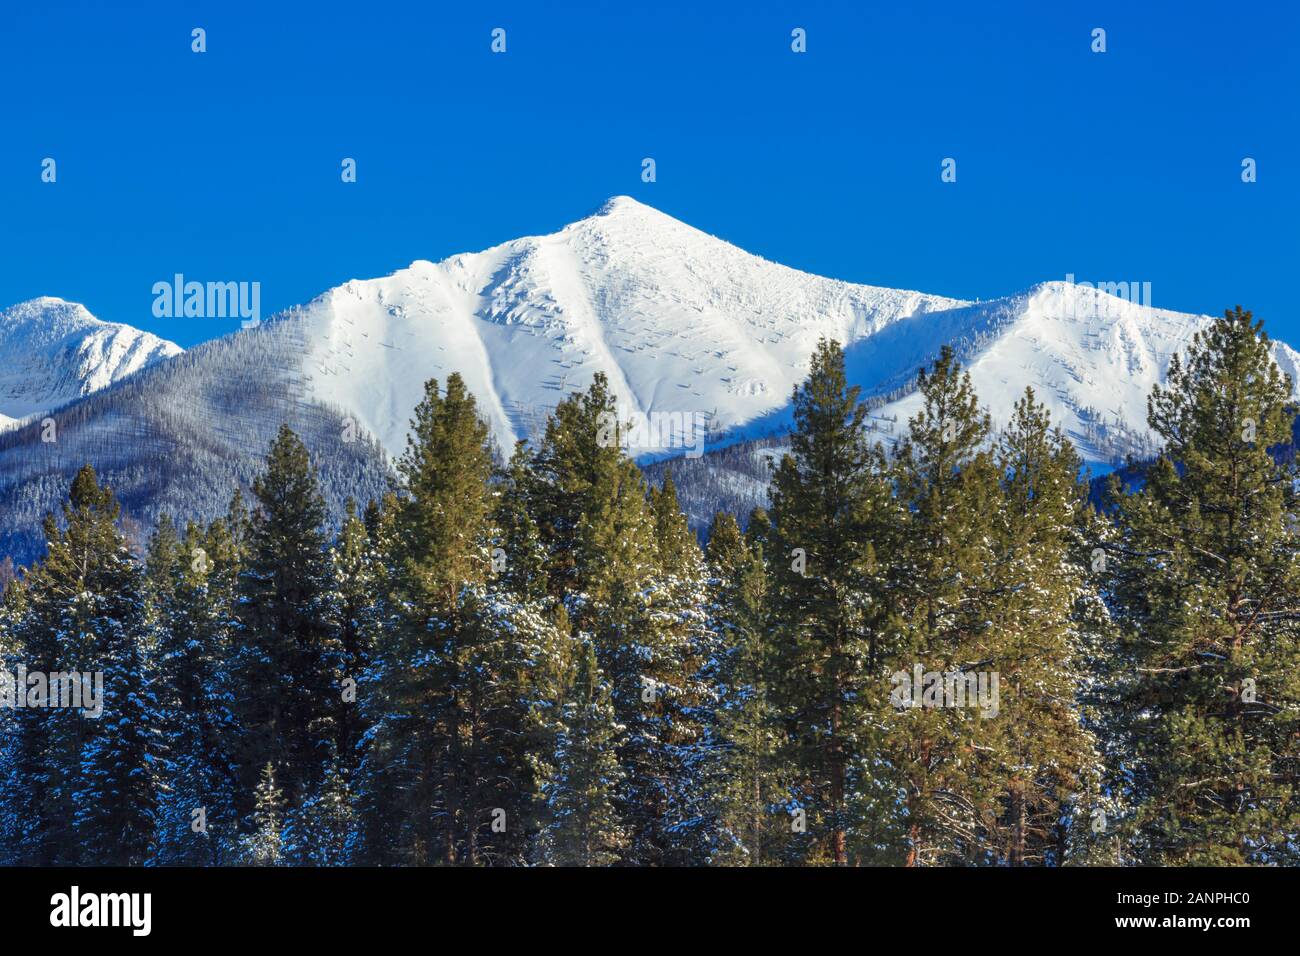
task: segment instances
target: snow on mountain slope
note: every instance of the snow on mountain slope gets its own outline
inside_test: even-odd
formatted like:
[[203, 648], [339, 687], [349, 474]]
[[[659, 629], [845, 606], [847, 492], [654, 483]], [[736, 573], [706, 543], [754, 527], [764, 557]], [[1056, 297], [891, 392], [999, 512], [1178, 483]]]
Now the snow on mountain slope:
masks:
[[[1088, 287], [1053, 281], [1005, 298], [978, 303], [824, 279], [763, 260], [627, 197], [615, 197], [597, 213], [549, 235], [523, 238], [434, 264], [423, 260], [384, 278], [351, 281], [284, 315], [307, 344], [302, 376], [308, 397], [352, 414], [392, 455], [403, 450], [408, 421], [426, 379], [461, 372], [503, 449], [539, 433], [550, 410], [568, 393], [586, 388], [596, 371], [605, 373], [627, 416], [645, 412], [697, 414], [707, 421], [711, 448], [788, 428], [790, 391], [804, 378], [816, 340], [824, 335], [846, 344], [849, 378], [875, 400], [874, 426], [888, 445], [901, 434], [920, 401], [913, 391], [916, 372], [946, 344], [955, 345], [996, 425], [1007, 421], [1014, 403], [1030, 385], [1091, 464], [1153, 451], [1145, 419], [1150, 386], [1163, 380], [1169, 361], [1211, 319], [1152, 308]], [[1277, 342], [1273, 354], [1295, 381], [1300, 354]], [[644, 461], [684, 450], [641, 446], [629, 450]]]
[[[946, 343], [955, 346], [996, 426], [1003, 424], [1026, 386], [1031, 386], [1093, 467], [1155, 450], [1145, 423], [1147, 395], [1165, 376], [1169, 359], [1211, 320], [1131, 303], [1088, 287], [1054, 281], [1002, 299], [976, 303], [823, 279], [764, 260], [621, 196], [595, 214], [549, 235], [523, 238], [435, 263], [420, 261], [385, 278], [350, 281], [262, 324], [176, 355], [178, 347], [126, 327], [99, 323], [81, 307], [53, 299], [34, 300], [0, 314], [0, 515], [0, 553], [32, 555], [40, 548], [40, 517], [60, 501], [76, 468], [92, 462], [144, 527], [162, 513], [208, 518], [223, 512], [233, 488], [249, 483], [281, 422], [297, 430], [312, 451], [336, 519], [349, 496], [366, 502], [387, 487], [390, 456], [399, 454], [426, 379], [462, 374], [504, 451], [516, 438], [536, 436], [555, 404], [606, 374], [626, 413], [684, 413], [709, 419], [712, 450], [702, 458], [672, 462], [680, 498], [698, 523], [722, 506], [744, 513], [765, 500], [768, 463], [786, 447], [791, 391], [803, 378], [820, 335], [844, 342], [850, 382], [863, 386], [877, 434], [888, 445], [897, 440], [919, 405], [914, 376]], [[652, 476], [669, 465], [653, 462], [683, 448], [631, 447]], [[1300, 353], [1274, 342], [1273, 355], [1294, 382], [1300, 379]], [[45, 444], [34, 416], [48, 409], [57, 422], [58, 443]], [[357, 427], [377, 443], [353, 440]]]
[[848, 283], [814, 276], [763, 260], [627, 197], [616, 197], [596, 214], [546, 236], [521, 238], [478, 253], [458, 255], [436, 264], [420, 260], [386, 278], [348, 282], [284, 317], [302, 323], [309, 352], [304, 368], [308, 393], [320, 402], [353, 411], [392, 455], [403, 450], [408, 421], [426, 379], [461, 372], [503, 447], [539, 432], [548, 412], [568, 393], [586, 388], [596, 372], [604, 372], [627, 412], [678, 412], [707, 417], [711, 436], [738, 436], [787, 404], [792, 389], [804, 376], [818, 336], [854, 342], [907, 317], [966, 304], [959, 300]]
[[130, 326], [100, 321], [81, 305], [50, 297], [42, 297], [18, 304], [0, 313], [0, 431], [99, 390], [159, 360], [181, 353], [181, 347]]
[[[597, 213], [549, 235], [524, 238], [434, 264], [422, 260], [385, 278], [348, 282], [288, 315], [300, 324], [308, 355], [303, 367], [307, 393], [319, 402], [347, 410], [392, 454], [402, 451], [409, 416], [428, 377], [462, 373], [503, 448], [537, 434], [555, 403], [603, 371], [628, 415], [647, 412], [696, 414], [707, 420], [711, 446], [780, 431], [789, 425], [789, 395], [805, 375], [816, 340], [824, 335], [846, 343], [849, 377], [879, 404], [873, 420], [884, 441], [893, 443], [920, 402], [912, 391], [916, 372], [946, 344], [956, 345], [996, 426], [1006, 421], [1015, 402], [1030, 385], [1093, 465], [1154, 450], [1145, 421], [1150, 386], [1163, 380], [1170, 359], [1210, 320], [1130, 302], [1090, 287], [1054, 281], [1002, 299], [976, 303], [824, 279], [765, 261], [627, 197], [615, 197]], [[1276, 342], [1274, 356], [1294, 380], [1300, 355]], [[631, 448], [643, 461], [682, 449]]]
[[[864, 385], [867, 395], [886, 396], [887, 402], [873, 412], [873, 423], [888, 445], [906, 430], [906, 422], [920, 408], [920, 393], [898, 395], [945, 343], [953, 346], [969, 371], [979, 399], [989, 411], [995, 427], [1008, 421], [1026, 386], [1030, 385], [1088, 462], [1107, 463], [1130, 452], [1140, 454], [1154, 452], [1153, 438], [1146, 424], [1147, 400], [1154, 385], [1164, 381], [1171, 356], [1187, 349], [1197, 331], [1206, 327], [1213, 319], [1147, 307], [1089, 287], [1050, 281], [1018, 295], [898, 322], [848, 348], [846, 359], [850, 380]], [[1272, 356], [1297, 386], [1300, 355], [1284, 343], [1272, 342]]]

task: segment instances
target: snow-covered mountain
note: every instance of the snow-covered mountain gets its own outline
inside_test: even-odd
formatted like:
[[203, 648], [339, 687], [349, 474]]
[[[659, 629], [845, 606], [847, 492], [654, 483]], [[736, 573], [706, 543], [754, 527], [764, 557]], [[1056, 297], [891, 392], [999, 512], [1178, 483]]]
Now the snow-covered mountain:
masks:
[[[838, 281], [799, 272], [742, 251], [628, 197], [614, 197], [596, 214], [548, 235], [520, 239], [437, 263], [419, 261], [385, 278], [348, 281], [284, 318], [299, 325], [308, 352], [302, 366], [304, 388], [316, 400], [347, 410], [394, 455], [402, 450], [409, 415], [427, 378], [459, 371], [477, 397], [502, 447], [535, 435], [558, 400], [604, 371], [628, 413], [678, 413], [707, 420], [711, 447], [785, 428], [791, 390], [805, 375], [818, 337], [836, 338], [848, 348], [850, 377], [878, 402], [877, 426], [886, 443], [915, 410], [916, 397], [906, 395], [917, 370], [946, 343], [957, 345], [995, 422], [1004, 421], [1026, 385], [1032, 386], [1089, 460], [1100, 464], [1146, 445], [1145, 407], [1151, 385], [1162, 380], [1169, 361], [1209, 319], [1153, 308], [1087, 287], [1054, 281], [1002, 299], [978, 303]], [[1300, 355], [1279, 342], [1274, 351], [1283, 369], [1294, 374]], [[648, 459], [675, 449], [642, 446], [631, 450]]]
[[[907, 420], [917, 413], [921, 397], [910, 386], [918, 368], [933, 358], [944, 344], [953, 345], [971, 375], [973, 386], [996, 426], [1007, 421], [1027, 385], [1032, 388], [1089, 463], [1104, 465], [1129, 453], [1141, 454], [1154, 451], [1146, 422], [1147, 400], [1154, 385], [1164, 381], [1171, 357], [1189, 347], [1195, 333], [1211, 324], [1212, 318], [1148, 307], [1090, 287], [1051, 281], [1016, 295], [900, 321], [848, 347], [846, 358], [850, 380], [864, 384], [867, 393], [891, 398], [873, 413], [873, 423], [887, 444], [906, 429]], [[1271, 353], [1281, 369], [1300, 385], [1300, 353], [1274, 340]]]
[[[706, 521], [720, 494], [761, 503], [766, 457], [779, 452], [792, 390], [805, 376], [814, 346], [822, 335], [844, 342], [850, 379], [864, 388], [877, 434], [887, 445], [900, 437], [917, 406], [914, 376], [946, 343], [956, 347], [996, 425], [1008, 419], [1013, 402], [1031, 385], [1091, 464], [1151, 450], [1144, 412], [1151, 387], [1209, 318], [1165, 311], [1082, 286], [1052, 281], [1001, 299], [973, 302], [821, 278], [763, 260], [627, 197], [616, 197], [597, 212], [548, 235], [523, 238], [435, 263], [422, 260], [383, 278], [350, 281], [261, 324], [186, 352], [142, 332], [95, 321], [82, 307], [52, 299], [35, 300], [0, 314], [0, 414], [18, 420], [57, 407], [58, 444], [42, 445], [37, 421], [0, 433], [0, 506], [0, 550], [31, 551], [40, 513], [57, 502], [75, 468], [90, 460], [146, 526], [161, 511], [208, 518], [222, 511], [235, 484], [249, 482], [280, 422], [296, 427], [314, 451], [335, 511], [350, 494], [363, 501], [384, 487], [388, 459], [402, 451], [409, 420], [427, 379], [461, 372], [503, 449], [538, 433], [553, 406], [603, 372], [630, 416], [651, 413], [707, 424], [711, 455], [686, 463], [698, 478], [692, 516]], [[1273, 355], [1294, 381], [1300, 378], [1300, 354], [1276, 342]], [[645, 444], [629, 449], [646, 463], [684, 449]]]
[[504, 448], [536, 433], [550, 410], [569, 392], [586, 388], [596, 372], [604, 372], [628, 413], [680, 413], [707, 417], [714, 436], [737, 435], [787, 404], [792, 388], [805, 376], [810, 354], [821, 335], [852, 343], [905, 318], [965, 304], [955, 299], [828, 280], [763, 260], [629, 198], [617, 196], [595, 214], [549, 235], [518, 239], [478, 253], [458, 255], [438, 263], [419, 261], [385, 278], [349, 282], [322, 295], [290, 318], [301, 323], [309, 351], [304, 367], [306, 390], [317, 399], [356, 412], [362, 425], [393, 454], [403, 449], [409, 412], [419, 400], [425, 379], [461, 372]]
[[9, 428], [103, 388], [155, 362], [182, 352], [179, 346], [130, 326], [98, 320], [84, 306], [52, 297], [42, 297], [18, 304], [0, 313], [0, 431]]

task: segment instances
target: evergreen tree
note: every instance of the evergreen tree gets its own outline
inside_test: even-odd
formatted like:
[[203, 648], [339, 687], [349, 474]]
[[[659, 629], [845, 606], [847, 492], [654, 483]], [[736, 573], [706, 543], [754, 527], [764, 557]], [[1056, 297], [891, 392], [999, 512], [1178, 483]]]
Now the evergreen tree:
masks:
[[709, 793], [714, 789], [706, 777], [715, 769], [714, 757], [722, 745], [717, 714], [718, 696], [714, 678], [722, 648], [708, 612], [708, 571], [702, 552], [678, 501], [670, 471], [660, 488], [650, 488], [649, 503], [653, 519], [657, 570], [648, 596], [652, 627], [666, 663], [672, 668], [671, 685], [658, 689], [664, 700], [662, 740], [668, 765], [668, 819], [661, 861], [669, 865], [703, 864], [716, 852], [721, 827]]
[[237, 769], [230, 753], [238, 736], [227, 664], [231, 655], [230, 625], [238, 568], [226, 524], [220, 520], [204, 531], [191, 522], [182, 541], [177, 541], [171, 522], [162, 522], [150, 545], [147, 563], [155, 622], [160, 724], [167, 750], [162, 772], [164, 793], [160, 801], [160, 842], [158, 863], [190, 865], [225, 862], [238, 826]]
[[[16, 769], [18, 738], [13, 707], [0, 706], [0, 865], [13, 866], [23, 862], [21, 842], [26, 821], [17, 815], [23, 810], [22, 801], [14, 798], [15, 789], [21, 781], [13, 775]], [[0, 698], [8, 703], [7, 695], [12, 695], [15, 705], [18, 689], [11, 668], [17, 663], [20, 647], [16, 632], [17, 626], [24, 616], [25, 592], [20, 581], [12, 579], [0, 585]]]
[[1085, 730], [1079, 702], [1087, 680], [1083, 670], [1083, 649], [1076, 609], [1085, 589], [1086, 573], [1080, 541], [1086, 490], [1079, 479], [1081, 462], [1062, 432], [1050, 426], [1048, 413], [1028, 388], [998, 440], [996, 453], [1004, 500], [996, 513], [992, 586], [985, 604], [993, 635], [991, 670], [999, 675], [998, 713], [982, 723], [981, 743], [1002, 794], [996, 820], [984, 820], [974, 835], [991, 860], [1017, 865], [1065, 862], [1063, 819], [1074, 819], [1076, 827], [1088, 827], [1087, 807], [1077, 805], [1080, 794], [1096, 794], [1101, 767], [1095, 742]]
[[[100, 487], [89, 465], [76, 475], [60, 523], [50, 514], [44, 522], [48, 556], [31, 569], [24, 582], [20, 610], [11, 627], [15, 663], [46, 676], [48, 694], [66, 695], [73, 690], [70, 680], [55, 680], [58, 675], [82, 675], [82, 706], [32, 707], [16, 711], [5, 799], [7, 817], [15, 822], [17, 855], [27, 864], [73, 864], [83, 862], [144, 862], [154, 840], [155, 776], [158, 749], [156, 719], [142, 646], [147, 626], [143, 579], [116, 524], [121, 511], [110, 490]], [[94, 673], [101, 672], [103, 697], [98, 714], [84, 695], [94, 691]]]
[[777, 729], [768, 697], [768, 676], [763, 665], [768, 653], [766, 607], [767, 582], [761, 545], [747, 543], [733, 515], [720, 512], [715, 516], [708, 534], [708, 561], [710, 569], [709, 609], [721, 647], [710, 676], [719, 696], [717, 724], [719, 743], [708, 780], [710, 794], [724, 833], [714, 861], [731, 865], [766, 865], [780, 860], [777, 849], [785, 844], [789, 825], [782, 806], [780, 815], [773, 811], [784, 798], [776, 763]]
[[873, 810], [858, 803], [880, 805], [885, 799], [868, 767], [868, 755], [875, 749], [880, 721], [877, 663], [883, 653], [883, 610], [879, 598], [879, 546], [892, 508], [880, 448], [869, 445], [858, 388], [846, 385], [843, 350], [833, 341], [821, 340], [813, 357], [809, 375], [793, 394], [795, 427], [790, 450], [776, 470], [771, 490], [772, 579], [770, 601], [774, 634], [768, 666], [770, 699], [784, 728], [779, 748], [783, 774], [791, 781], [791, 852], [798, 861], [849, 864], [853, 842], [859, 859], [870, 859], [880, 834]]
[[275, 866], [281, 864], [283, 853], [283, 830], [286, 804], [284, 794], [277, 785], [274, 767], [268, 763], [263, 769], [255, 792], [251, 831], [244, 839], [244, 848], [246, 863], [256, 866]]
[[1239, 307], [1197, 335], [1184, 360], [1172, 360], [1166, 385], [1153, 390], [1147, 419], [1165, 447], [1138, 492], [1125, 495], [1112, 483], [1118, 539], [1114, 563], [1114, 607], [1137, 678], [1126, 689], [1131, 762], [1125, 769], [1137, 809], [1127, 828], [1141, 861], [1157, 865], [1295, 864], [1300, 818], [1300, 649], [1296, 624], [1300, 603], [1300, 540], [1294, 467], [1280, 465], [1269, 449], [1290, 441], [1295, 413], [1290, 383], [1273, 362], [1262, 326]]
[[508, 465], [497, 477], [494, 522], [498, 530], [497, 546], [493, 551], [493, 569], [497, 587], [507, 590], [525, 601], [538, 601], [546, 596], [548, 584], [546, 571], [547, 557], [538, 527], [529, 511], [530, 467], [531, 454], [526, 443], [519, 441]]
[[361, 518], [357, 516], [354, 502], [348, 501], [343, 525], [337, 542], [331, 553], [333, 588], [331, 596], [331, 616], [338, 653], [335, 666], [334, 685], [343, 688], [343, 705], [338, 714], [336, 748], [338, 756], [348, 773], [355, 771], [360, 756], [358, 750], [364, 728], [359, 708], [355, 704], [355, 684], [360, 681], [369, 665], [372, 646], [381, 627], [382, 605], [380, 598], [382, 581], [377, 543]]
[[[699, 701], [701, 688], [696, 683], [701, 661], [690, 659], [702, 646], [697, 622], [681, 602], [682, 586], [697, 587], [702, 579], [693, 572], [673, 584], [662, 569], [657, 522], [642, 474], [622, 450], [622, 427], [608, 382], [599, 373], [586, 393], [570, 396], [557, 407], [531, 464], [528, 485], [529, 510], [544, 551], [548, 596], [564, 605], [576, 641], [593, 643], [601, 672], [609, 683], [617, 723], [624, 728], [616, 744], [623, 779], [615, 805], [629, 834], [623, 862], [641, 864], [680, 863], [698, 853], [701, 836], [697, 808], [684, 802], [675, 788], [692, 753], [702, 745], [698, 729], [685, 715]], [[671, 559], [686, 567], [699, 561], [697, 544], [694, 553]], [[666, 535], [679, 531], [663, 525]]]
[[304, 445], [288, 427], [283, 425], [270, 449], [265, 470], [252, 484], [257, 506], [247, 523], [246, 559], [239, 573], [237, 655], [234, 668], [238, 691], [237, 709], [242, 737], [238, 755], [243, 787], [250, 791], [261, 769], [269, 763], [279, 768], [279, 783], [293, 803], [320, 780], [336, 729], [341, 693], [332, 680], [338, 651], [329, 627], [330, 572], [324, 534], [325, 506]]
[[83, 862], [96, 865], [144, 865], [154, 852], [157, 826], [157, 787], [161, 747], [153, 679], [146, 671], [143, 649], [143, 599], [136, 569], [122, 547], [122, 589], [115, 597], [129, 609], [127, 618], [108, 617], [99, 636], [103, 678], [103, 709], [81, 751], [80, 786], [74, 795], [76, 836], [82, 845]]
[[[968, 375], [947, 346], [929, 369], [917, 377], [922, 404], [895, 458], [893, 482], [905, 515], [895, 535], [900, 544], [890, 568], [891, 628], [899, 638], [889, 669], [896, 683], [894, 704], [915, 702], [909, 690], [918, 674], [942, 674], [955, 685], [992, 669], [999, 637], [987, 617], [995, 555], [992, 546], [1000, 499], [999, 478], [989, 452], [984, 447], [990, 431], [989, 417], [980, 408]], [[902, 825], [906, 828], [904, 861], [909, 865], [986, 862], [987, 856], [979, 833], [997, 816], [999, 791], [991, 752], [983, 748], [983, 738], [994, 731], [978, 708], [945, 706], [941, 693], [922, 698], [922, 706], [891, 707], [886, 748], [891, 771], [904, 795]]]
[[560, 728], [554, 741], [553, 768], [541, 788], [545, 804], [544, 823], [537, 838], [535, 856], [544, 864], [562, 866], [603, 866], [618, 862], [628, 840], [613, 801], [620, 787], [622, 771], [613, 749], [619, 732], [608, 689], [601, 677], [593, 646], [584, 644], [577, 656], [576, 671], [560, 714]]
[[297, 811], [290, 813], [283, 836], [283, 851], [286, 859], [296, 865], [323, 866], [343, 866], [349, 862], [356, 824], [352, 793], [343, 763], [336, 755], [330, 762], [322, 782]]
[[393, 553], [394, 602], [400, 614], [389, 646], [379, 653], [367, 679], [368, 712], [374, 722], [363, 772], [362, 805], [372, 812], [393, 816], [393, 823], [365, 829], [365, 858], [377, 862], [449, 863], [514, 862], [522, 860], [528, 844], [523, 822], [530, 818], [534, 789], [527, 749], [532, 738], [528, 675], [539, 647], [546, 643], [544, 623], [490, 591], [493, 494], [490, 485], [492, 458], [487, 429], [459, 375], [450, 376], [444, 392], [431, 380], [416, 411], [406, 453], [399, 463], [406, 495], [398, 508]]

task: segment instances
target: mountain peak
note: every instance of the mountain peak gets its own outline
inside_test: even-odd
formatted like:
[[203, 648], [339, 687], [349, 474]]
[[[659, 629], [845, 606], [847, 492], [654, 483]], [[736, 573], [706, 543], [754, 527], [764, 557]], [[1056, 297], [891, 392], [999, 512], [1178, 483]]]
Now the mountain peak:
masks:
[[611, 197], [602, 204], [596, 215], [603, 216], [611, 215], [623, 211], [646, 211], [659, 212], [651, 207], [627, 195], [616, 195]]
[[602, 227], [616, 223], [633, 225], [635, 228], [642, 229], [653, 226], [682, 229], [697, 233], [699, 230], [646, 203], [626, 195], [617, 195], [606, 200], [595, 214], [573, 225], [585, 224]]
[[181, 352], [177, 345], [130, 326], [102, 321], [81, 304], [50, 296], [40, 296], [0, 310], [0, 430], [5, 430], [30, 417], [47, 412], [108, 385], [148, 365]]
[[72, 335], [89, 334], [113, 326], [95, 317], [84, 305], [51, 296], [40, 296], [0, 310], [0, 339], [19, 339], [31, 342], [49, 342]]

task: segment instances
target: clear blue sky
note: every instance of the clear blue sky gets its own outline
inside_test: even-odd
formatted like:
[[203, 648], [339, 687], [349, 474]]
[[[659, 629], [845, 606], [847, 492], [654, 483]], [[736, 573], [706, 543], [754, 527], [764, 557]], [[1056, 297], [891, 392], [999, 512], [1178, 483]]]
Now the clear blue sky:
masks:
[[[1300, 251], [1300, 16], [1294, 3], [1123, 2], [561, 3], [66, 3], [6, 3], [0, 53], [0, 306], [45, 293], [83, 302], [100, 317], [135, 324], [186, 345], [232, 330], [237, 321], [152, 318], [152, 284], [182, 271], [190, 280], [261, 281], [263, 315], [306, 300], [335, 284], [558, 227], [595, 210], [608, 195], [629, 194], [765, 257], [827, 276], [970, 298], [1000, 296], [1050, 278], [1151, 281], [1156, 306], [1213, 313], [1238, 302], [1255, 310], [1276, 336], [1300, 343], [1295, 291]], [[340, 182], [341, 158], [357, 158], [359, 182]], [[942, 158], [958, 160], [958, 183], [940, 183]], [[507, 29], [507, 54], [490, 53], [490, 30]], [[791, 28], [807, 29], [808, 53], [790, 52]], [[207, 29], [208, 53], [190, 52], [192, 27]], [[56, 158], [58, 183], [40, 183], [40, 161]], [[1258, 183], [1240, 182], [1244, 156], [1258, 160]], [[658, 182], [640, 182], [641, 159], [656, 158]], [[1107, 29], [1107, 53], [1090, 52], [1092, 28]]]

